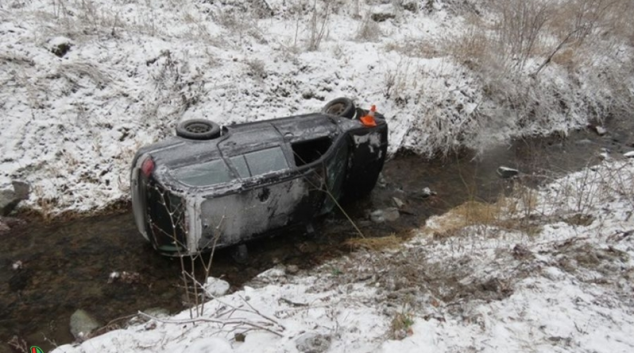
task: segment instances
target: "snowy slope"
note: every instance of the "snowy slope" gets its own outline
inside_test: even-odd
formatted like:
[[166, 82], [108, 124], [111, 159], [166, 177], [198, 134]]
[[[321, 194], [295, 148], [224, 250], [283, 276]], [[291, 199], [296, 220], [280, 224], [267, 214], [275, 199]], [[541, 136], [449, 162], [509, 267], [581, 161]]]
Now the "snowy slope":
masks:
[[[65, 211], [89, 212], [101, 209], [118, 200], [128, 200], [130, 160], [137, 148], [173, 133], [174, 124], [189, 118], [206, 118], [222, 123], [250, 121], [318, 110], [329, 100], [344, 95], [365, 106], [376, 104], [390, 119], [390, 153], [406, 147], [426, 156], [463, 145], [480, 149], [514, 135], [566, 130], [587, 123], [586, 110], [600, 111], [611, 104], [610, 92], [589, 81], [596, 74], [573, 74], [555, 64], [544, 70], [543, 97], [559, 97], [574, 110], [544, 114], [547, 118], [527, 122], [520, 113], [510, 114], [485, 97], [487, 81], [473, 72], [447, 48], [466, 27], [466, 16], [477, 12], [477, 3], [449, 1], [400, 2], [241, 0], [218, 2], [203, 0], [115, 0], [42, 0], [24, 1], [14, 0], [0, 3], [0, 178], [26, 179], [33, 187], [31, 198], [25, 205], [52, 216]], [[597, 72], [613, 65], [608, 59], [606, 63], [595, 62]]]

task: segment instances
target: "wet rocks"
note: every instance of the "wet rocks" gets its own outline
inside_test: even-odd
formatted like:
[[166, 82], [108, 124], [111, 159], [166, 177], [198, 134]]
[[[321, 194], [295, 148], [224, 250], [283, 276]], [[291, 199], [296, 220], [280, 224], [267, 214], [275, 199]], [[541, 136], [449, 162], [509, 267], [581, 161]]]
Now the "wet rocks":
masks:
[[205, 292], [208, 297], [213, 298], [225, 295], [229, 290], [230, 286], [228, 282], [217, 278], [212, 277], [208, 277], [205, 282], [203, 288]]
[[396, 18], [396, 14], [389, 12], [380, 12], [376, 13], [372, 13], [371, 18], [374, 22], [378, 22], [378, 23], [387, 21], [388, 20]]
[[384, 209], [380, 210], [376, 210], [370, 213], [370, 218], [373, 222], [377, 223], [392, 222], [398, 219], [400, 215], [398, 208], [394, 207]]
[[129, 284], [133, 284], [140, 283], [143, 277], [137, 272], [129, 271], [123, 271], [121, 272], [115, 271], [110, 273], [108, 280], [108, 283], [121, 282]]
[[432, 196], [437, 194], [436, 193], [432, 191], [429, 187], [426, 187], [422, 189], [421, 195], [424, 199], [425, 198]]
[[396, 207], [400, 209], [401, 207], [402, 209], [405, 204], [402, 200], [396, 197], [392, 197], [392, 199]]
[[602, 136], [606, 134], [607, 132], [607, 131], [603, 126], [597, 125], [589, 125], [589, 128], [596, 132], [598, 134], [596, 135]]
[[9, 217], [4, 217], [0, 216], [0, 234], [6, 233], [8, 232], [15, 227], [20, 226], [25, 224], [27, 223], [23, 220], [17, 218]]
[[290, 265], [286, 266], [286, 273], [291, 274], [289, 275], [294, 275], [298, 273], [299, 271], [299, 267], [296, 265]]
[[321, 353], [326, 351], [329, 349], [331, 342], [331, 336], [317, 333], [305, 333], [297, 338], [295, 342], [297, 350], [304, 353]]
[[90, 333], [102, 325], [93, 317], [89, 313], [82, 309], [78, 309], [71, 315], [70, 322], [70, 330], [73, 335], [76, 339], [81, 340], [86, 339]]
[[170, 316], [170, 314], [169, 310], [162, 308], [156, 307], [152, 307], [154, 308], [149, 308], [144, 311], [145, 314], [158, 318], [165, 318]]
[[70, 50], [73, 44], [70, 38], [59, 36], [61, 37], [56, 37], [49, 40], [48, 44], [49, 46], [49, 50], [55, 55], [61, 58], [65, 56]]
[[0, 216], [6, 216], [10, 214], [15, 208], [20, 201], [28, 199], [29, 195], [29, 184], [25, 182], [15, 180], [10, 183], [7, 183], [0, 185]]
[[504, 179], [511, 178], [518, 175], [519, 174], [519, 170], [512, 168], [511, 168], [504, 166], [500, 166], [496, 171], [499, 177], [504, 178]]

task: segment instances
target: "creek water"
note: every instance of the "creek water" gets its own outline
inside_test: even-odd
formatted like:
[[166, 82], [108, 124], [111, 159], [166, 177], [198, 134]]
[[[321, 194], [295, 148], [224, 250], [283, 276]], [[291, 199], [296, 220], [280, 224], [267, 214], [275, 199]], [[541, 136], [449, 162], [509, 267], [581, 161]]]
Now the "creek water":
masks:
[[[126, 322], [124, 318], [139, 311], [157, 307], [173, 312], [185, 310], [187, 303], [181, 277], [181, 264], [179, 260], [160, 256], [147, 244], [137, 231], [130, 211], [124, 213], [81, 219], [69, 222], [44, 223], [35, 221], [0, 237], [0, 352], [10, 351], [6, 342], [16, 336], [47, 351], [55, 346], [74, 341], [69, 329], [69, 318], [74, 311], [81, 308], [91, 313], [103, 324], [121, 324]], [[495, 170], [502, 165], [520, 170], [526, 181], [535, 184], [598, 161], [597, 155], [606, 147], [615, 157], [634, 149], [631, 121], [608, 124], [608, 134], [601, 137], [589, 130], [576, 131], [565, 138], [558, 136], [522, 139], [486, 152], [477, 158], [470, 151], [428, 161], [416, 155], [401, 154], [386, 163], [383, 173], [383, 181], [368, 198], [344, 205], [346, 211], [367, 236], [381, 236], [397, 234], [422, 225], [430, 215], [439, 214], [468, 200], [493, 200], [513, 183], [498, 176]], [[249, 244], [249, 260], [239, 265], [232, 258], [230, 249], [215, 253], [211, 275], [227, 280], [235, 290], [259, 273], [279, 263], [307, 269], [350, 250], [343, 244], [347, 238], [357, 236], [354, 227], [340, 214], [336, 213], [316, 221], [314, 235], [290, 234], [256, 241]], [[404, 211], [398, 220], [377, 225], [367, 219], [368, 211], [394, 206], [394, 197], [404, 202]], [[113, 271], [133, 273], [135, 277], [127, 282], [120, 279], [109, 282], [109, 276]], [[434, 196], [424, 197], [421, 191], [426, 187], [435, 192]], [[22, 262], [22, 270], [11, 269], [16, 260]]]

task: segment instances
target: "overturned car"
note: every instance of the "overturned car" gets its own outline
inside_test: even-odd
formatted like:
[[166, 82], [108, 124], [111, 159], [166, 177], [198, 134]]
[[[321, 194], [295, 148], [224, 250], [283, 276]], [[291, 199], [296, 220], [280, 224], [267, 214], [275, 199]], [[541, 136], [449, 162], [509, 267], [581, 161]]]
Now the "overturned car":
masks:
[[141, 234], [162, 254], [182, 256], [243, 243], [255, 237], [271, 234], [291, 226], [308, 226], [315, 217], [330, 212], [342, 197], [358, 198], [371, 192], [382, 169], [387, 151], [388, 128], [384, 116], [375, 112], [374, 106], [369, 110], [358, 108], [348, 98], [339, 98], [327, 103], [322, 112], [221, 127], [209, 120], [188, 120], [178, 124], [175, 136], [141, 148], [134, 157], [131, 173], [132, 204], [135, 220]]

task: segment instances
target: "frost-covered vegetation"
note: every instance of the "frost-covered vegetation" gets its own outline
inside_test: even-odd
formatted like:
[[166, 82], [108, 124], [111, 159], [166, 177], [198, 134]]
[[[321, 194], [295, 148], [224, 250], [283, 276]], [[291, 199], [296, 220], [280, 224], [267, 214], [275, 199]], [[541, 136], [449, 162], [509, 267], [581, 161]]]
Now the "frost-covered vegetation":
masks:
[[136, 148], [173, 133], [174, 124], [186, 118], [206, 118], [222, 123], [249, 121], [317, 110], [329, 99], [345, 95], [364, 105], [375, 104], [390, 118], [390, 152], [407, 149], [428, 157], [464, 146], [480, 150], [511, 136], [566, 131], [596, 119], [620, 118], [631, 109], [634, 83], [632, 79], [633, 3], [625, 0], [493, 0], [483, 1], [427, 0], [369, 1], [351, 0], [242, 0], [222, 1], [196, 0], [10, 0], [0, 3], [0, 129], [0, 179], [24, 179], [32, 184], [32, 195], [26, 206], [53, 216], [65, 211], [91, 212], [128, 198], [128, 167]]

